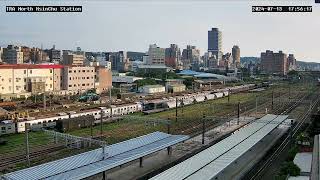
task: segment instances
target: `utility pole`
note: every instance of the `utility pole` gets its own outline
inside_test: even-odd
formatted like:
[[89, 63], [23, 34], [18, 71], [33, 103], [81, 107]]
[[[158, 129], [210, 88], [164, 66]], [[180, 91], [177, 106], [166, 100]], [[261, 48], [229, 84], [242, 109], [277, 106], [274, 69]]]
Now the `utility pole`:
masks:
[[176, 110], [175, 119], [177, 123], [178, 117], [178, 98], [176, 96]]
[[43, 96], [43, 107], [45, 111], [46, 109], [46, 96], [44, 91]]
[[228, 89], [228, 104], [230, 101], [230, 89]]
[[30, 156], [29, 141], [29, 136], [28, 132], [30, 128], [30, 124], [29, 123], [25, 123], [25, 140], [26, 156], [26, 162], [28, 167], [30, 167]]
[[[105, 160], [105, 145], [103, 142], [102, 147], [103, 145], [102, 150], [102, 160]], [[103, 171], [103, 180], [106, 180], [106, 173], [107, 172]]]
[[205, 116], [203, 113], [202, 124], [202, 144], [204, 144], [204, 142], [205, 138], [204, 140], [205, 134]]
[[109, 91], [109, 100], [110, 112], [110, 116], [112, 119], [112, 106], [111, 108], [112, 104], [112, 98], [111, 94], [112, 90], [112, 86]]
[[101, 141], [103, 139], [102, 134], [103, 136], [103, 111], [101, 108], [101, 112], [100, 123], [100, 135]]
[[93, 138], [93, 119], [91, 119], [90, 122], [90, 130], [91, 138]]
[[272, 104], [271, 108], [273, 111], [274, 107], [274, 89], [272, 92]]
[[170, 118], [168, 118], [167, 129], [167, 133], [170, 134]]
[[238, 119], [237, 121], [237, 125], [239, 125], [240, 115], [240, 102], [238, 102], [238, 111], [237, 115]]
[[255, 104], [255, 115], [257, 118], [257, 110], [258, 102], [258, 98], [256, 94], [255, 99], [256, 99]]

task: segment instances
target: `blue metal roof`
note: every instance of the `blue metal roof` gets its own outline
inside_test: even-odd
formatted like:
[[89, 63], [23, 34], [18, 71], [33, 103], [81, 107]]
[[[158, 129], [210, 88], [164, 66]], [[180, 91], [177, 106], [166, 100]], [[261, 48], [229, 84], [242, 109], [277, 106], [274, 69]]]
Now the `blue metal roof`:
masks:
[[80, 179], [88, 177], [126, 163], [144, 156], [148, 155], [165, 148], [188, 139], [188, 136], [180, 135], [172, 135], [160, 132], [155, 132], [146, 135], [105, 147], [105, 159], [103, 160], [102, 148], [97, 149], [70, 157], [40, 165], [3, 175], [2, 178], [7, 179], [23, 180], [26, 179], [30, 180], [39, 179]]
[[190, 70], [183, 70], [180, 72], [176, 74], [185, 75], [193, 75], [191, 76], [196, 75], [201, 73], [199, 72], [198, 72]]
[[260, 140], [285, 120], [289, 116], [283, 116], [271, 115], [269, 114], [258, 120], [240, 129], [230, 136], [212, 146], [184, 161], [150, 179], [153, 180], [164, 180], [173, 179], [177, 180], [186, 179], [213, 179], [213, 177], [225, 168], [232, 162], [241, 156], [245, 152], [253, 146], [254, 146], [256, 142]]

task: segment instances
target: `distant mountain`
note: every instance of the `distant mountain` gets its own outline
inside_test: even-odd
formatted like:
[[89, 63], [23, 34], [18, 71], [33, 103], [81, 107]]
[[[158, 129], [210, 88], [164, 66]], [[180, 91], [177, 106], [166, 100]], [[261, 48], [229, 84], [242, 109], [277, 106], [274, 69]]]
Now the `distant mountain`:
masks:
[[320, 63], [312, 62], [297, 61], [297, 66], [299, 70], [308, 70], [319, 71], [320, 69]]

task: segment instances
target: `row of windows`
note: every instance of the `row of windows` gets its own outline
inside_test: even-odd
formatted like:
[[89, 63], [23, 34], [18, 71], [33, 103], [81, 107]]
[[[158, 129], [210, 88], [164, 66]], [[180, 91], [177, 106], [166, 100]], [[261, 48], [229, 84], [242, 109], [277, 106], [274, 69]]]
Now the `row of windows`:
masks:
[[[75, 80], [80, 79], [90, 79], [90, 77], [70, 77], [69, 80], [74, 80], [77, 79]], [[91, 75], [91, 79], [94, 79], [93, 75], [92, 77]]]
[[[16, 86], [16, 90], [21, 90], [19, 89], [23, 87], [19, 86]], [[12, 86], [8, 86], [9, 91], [11, 91], [12, 90]], [[27, 86], [24, 86], [23, 89], [26, 90], [27, 88]], [[51, 89], [53, 86], [52, 84], [49, 85]], [[4, 89], [3, 85], [1, 89], [4, 90], [5, 88]], [[46, 87], [48, 87], [48, 84], [46, 84]]]
[[[27, 70], [24, 70], [24, 74], [27, 74]], [[29, 74], [32, 74], [32, 70], [29, 70]], [[53, 73], [53, 71], [54, 70], [50, 69], [50, 73]]]
[[[90, 84], [90, 83], [86, 83], [88, 84], [82, 84], [82, 86], [90, 86]], [[75, 84], [73, 85], [69, 85], [69, 87], [77, 87], [77, 85]], [[80, 84], [78, 84], [78, 87], [80, 87]], [[93, 87], [93, 83], [91, 83], [91, 84]]]
[[[82, 70], [83, 73], [84, 72], [90, 72], [90, 70]], [[73, 69], [73, 73], [76, 73], [78, 71], [74, 70]], [[72, 73], [72, 70], [69, 70], [69, 73]], [[81, 71], [81, 70], [78, 70], [79, 74]], [[94, 70], [91, 70], [91, 72], [94, 72]]]
[[[16, 78], [16, 82], [20, 82], [22, 79], [22, 78]], [[25, 82], [27, 82], [27, 78], [23, 78], [24, 83]], [[11, 82], [12, 82], [12, 78], [9, 78], [8, 81]], [[51, 78], [50, 76], [50, 80], [53, 80], [52, 76]], [[6, 80], [2, 78], [1, 80], [3, 81]], [[30, 79], [29, 82], [31, 81]], [[62, 80], [62, 77], [61, 78]], [[92, 78], [93, 80], [93, 77]]]

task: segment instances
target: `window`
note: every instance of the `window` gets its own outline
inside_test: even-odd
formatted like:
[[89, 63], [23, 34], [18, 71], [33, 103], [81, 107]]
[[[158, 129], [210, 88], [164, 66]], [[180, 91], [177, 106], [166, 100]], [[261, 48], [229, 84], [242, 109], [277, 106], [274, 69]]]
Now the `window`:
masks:
[[71, 77], [68, 79], [71, 80]]
[[50, 77], [50, 80], [52, 80], [52, 77]]
[[26, 82], [26, 78], [24, 78], [24, 82]]
[[24, 74], [26, 74], [26, 70], [24, 70]]
[[76, 73], [76, 70], [74, 70], [74, 73]]
[[85, 72], [85, 70], [82, 70], [82, 72]]
[[82, 84], [82, 86], [85, 86], [85, 84]]
[[89, 79], [89, 77], [86, 78]]
[[72, 85], [69, 85], [69, 87], [72, 87]]
[[50, 84], [50, 88], [52, 88], [52, 84]]
[[9, 86], [9, 91], [11, 91], [11, 86]]
[[1, 130], [4, 131], [6, 130], [6, 127], [1, 127]]
[[9, 78], [9, 82], [11, 82], [11, 78]]
[[50, 69], [50, 73], [54, 72], [52, 71], [54, 70]]
[[19, 82], [19, 78], [16, 78], [16, 82]]
[[71, 69], [70, 71], [69, 69], [69, 73], [72, 73]]
[[30, 70], [29, 73], [32, 74], [32, 70]]

